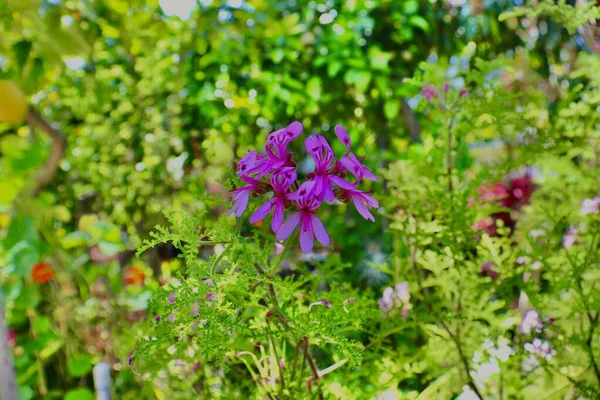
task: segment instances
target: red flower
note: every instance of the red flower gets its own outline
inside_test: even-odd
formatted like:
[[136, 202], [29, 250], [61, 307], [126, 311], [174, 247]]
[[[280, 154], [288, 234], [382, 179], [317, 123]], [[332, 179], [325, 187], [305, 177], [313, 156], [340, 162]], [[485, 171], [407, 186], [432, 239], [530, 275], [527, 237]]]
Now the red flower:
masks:
[[34, 281], [40, 283], [44, 284], [49, 282], [53, 278], [54, 274], [53, 270], [48, 263], [42, 261], [35, 264], [32, 268], [31, 274]]
[[143, 271], [140, 267], [127, 267], [124, 272], [124, 280], [127, 285], [131, 285], [134, 284], [139, 285], [143, 285], [145, 279], [145, 275]]

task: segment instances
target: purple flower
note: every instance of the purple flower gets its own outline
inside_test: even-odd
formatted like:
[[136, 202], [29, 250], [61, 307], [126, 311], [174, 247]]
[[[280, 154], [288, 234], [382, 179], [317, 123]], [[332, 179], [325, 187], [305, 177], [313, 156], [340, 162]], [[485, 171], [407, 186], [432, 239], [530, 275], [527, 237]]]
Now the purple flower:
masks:
[[353, 201], [356, 209], [363, 218], [370, 220], [374, 222], [375, 220], [374, 216], [370, 212], [369, 207], [378, 208], [380, 204], [371, 195], [366, 192], [361, 191], [356, 188], [356, 184], [352, 184], [336, 176], [332, 176], [331, 180], [341, 191], [338, 197], [345, 202]]
[[247, 176], [250, 172], [256, 165], [264, 160], [264, 156], [259, 155], [254, 151], [249, 151], [238, 163], [238, 169], [237, 174], [240, 176]]
[[215, 298], [215, 297], [214, 293], [211, 292], [205, 295], [205, 299], [210, 300], [214, 300]]
[[236, 217], [240, 217], [243, 213], [247, 207], [250, 194], [256, 195], [261, 193], [264, 189], [265, 184], [255, 179], [248, 176], [242, 175], [241, 178], [249, 184], [234, 190], [233, 189], [232, 196], [233, 207], [229, 210], [228, 215], [230, 215], [235, 212]]
[[590, 199], [586, 199], [582, 202], [581, 211], [581, 215], [594, 214], [595, 214], [599, 213], [600, 199], [600, 197], [595, 197]]
[[445, 82], [443, 85], [443, 88], [444, 92], [448, 92], [450, 89], [450, 84], [449, 82]]
[[467, 89], [463, 87], [464, 88], [461, 88], [459, 92], [459, 96], [467, 96], [469, 93], [468, 89]]
[[544, 358], [549, 362], [553, 356], [556, 355], [556, 351], [551, 346], [551, 342], [543, 340], [536, 338], [530, 343], [526, 343], [523, 348], [528, 352], [533, 354]]
[[565, 235], [563, 237], [563, 247], [567, 249], [573, 246], [577, 239], [577, 229], [571, 225], [569, 229]]
[[302, 124], [298, 121], [294, 121], [285, 128], [274, 132], [268, 136], [265, 148], [267, 156], [259, 159], [254, 167], [248, 173], [257, 173], [256, 178], [258, 179], [272, 172], [288, 166], [296, 167], [294, 163], [291, 159], [292, 153], [287, 152], [287, 148], [291, 141], [300, 136], [303, 130]]
[[192, 312], [192, 314], [194, 317], [198, 317], [199, 315], [199, 303], [197, 302], [195, 302], [194, 305]]
[[436, 95], [437, 94], [434, 88], [430, 86], [426, 86], [421, 90], [421, 94], [424, 95], [427, 101], [431, 101]]
[[357, 301], [356, 298], [352, 297], [350, 297], [345, 300], [344, 300], [343, 304], [343, 308], [346, 313], [348, 313], [349, 312], [347, 306], [347, 304], [353, 303]]
[[494, 280], [498, 278], [498, 272], [493, 269], [494, 265], [495, 266], [494, 262], [490, 261], [488, 261], [480, 266], [481, 274], [484, 276], [489, 276]]
[[340, 162], [344, 169], [348, 171], [359, 181], [363, 179], [374, 181], [378, 181], [378, 179], [369, 168], [362, 164], [361, 165], [361, 160], [356, 157], [353, 153], [349, 153], [348, 155], [343, 157]]
[[205, 285], [210, 286], [214, 286], [214, 283], [212, 279], [209, 279], [205, 277], [201, 279]]
[[528, 310], [523, 316], [520, 326], [520, 333], [528, 335], [534, 330], [539, 333], [541, 333], [543, 328], [542, 320], [541, 319], [539, 310]]
[[387, 317], [389, 312], [396, 308], [401, 308], [401, 315], [404, 317], [408, 316], [408, 312], [410, 307], [410, 300], [411, 296], [409, 290], [408, 282], [405, 281], [400, 283], [396, 284], [395, 288], [389, 287], [385, 288], [382, 295], [382, 298], [378, 300], [378, 304], [385, 318]]
[[332, 305], [328, 300], [324, 299], [321, 300], [313, 303], [312, 302], [309, 306], [309, 310], [314, 306], [319, 306], [323, 305], [327, 307], [327, 308], [331, 308], [332, 306]]
[[290, 195], [290, 199], [296, 201], [299, 209], [298, 211], [293, 213], [277, 232], [277, 239], [281, 241], [287, 239], [293, 232], [298, 225], [300, 225], [300, 229], [299, 239], [301, 248], [304, 253], [310, 252], [313, 247], [313, 236], [325, 247], [329, 244], [330, 239], [323, 224], [315, 214], [322, 202], [318, 195], [314, 191], [315, 181], [307, 181], [301, 185], [298, 190]]
[[342, 171], [348, 170], [359, 181], [366, 179], [374, 181], [378, 181], [378, 179], [369, 168], [361, 164], [361, 160], [358, 159], [355, 154], [351, 152], [351, 142], [348, 134], [344, 127], [339, 123], [335, 128], [335, 132], [337, 137], [347, 149], [346, 154], [340, 159], [339, 163], [341, 167], [339, 165], [335, 166]]
[[134, 354], [132, 353], [128, 358], [127, 360], [127, 364], [130, 369], [134, 374], [139, 375], [141, 375], [136, 371], [135, 371], [132, 365], [132, 363], [135, 358]]
[[154, 322], [156, 322], [156, 323], [160, 322], [161, 319], [160, 315], [158, 315], [154, 318]]
[[172, 294], [169, 294], [168, 298], [168, 302], [171, 304], [175, 304], [175, 293], [170, 293]]
[[284, 213], [286, 206], [286, 202], [290, 202], [288, 189], [296, 182], [297, 175], [294, 169], [289, 167], [287, 167], [271, 175], [270, 181], [274, 191], [274, 197], [261, 205], [250, 218], [250, 223], [255, 223], [264, 219], [273, 209], [273, 215], [271, 223], [272, 232], [276, 233], [283, 223], [284, 217]]
[[330, 178], [334, 176], [331, 167], [334, 160], [334, 153], [327, 141], [322, 135], [314, 135], [306, 139], [305, 143], [305, 147], [307, 151], [313, 158], [315, 162], [315, 168], [314, 172], [308, 175], [309, 179], [315, 182], [314, 189], [313, 189], [317, 196], [323, 198], [329, 202], [332, 202], [334, 198], [334, 192], [331, 186]]
[[331, 308], [332, 306], [332, 305], [328, 300], [324, 299], [322, 299], [321, 302], [321, 304], [326, 306], [327, 308]]

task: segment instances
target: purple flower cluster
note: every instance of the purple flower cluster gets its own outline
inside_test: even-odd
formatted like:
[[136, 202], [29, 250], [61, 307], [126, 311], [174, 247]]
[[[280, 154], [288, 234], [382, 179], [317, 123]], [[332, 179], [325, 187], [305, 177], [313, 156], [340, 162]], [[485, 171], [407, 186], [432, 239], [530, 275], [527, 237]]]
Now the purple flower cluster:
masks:
[[528, 352], [532, 354], [543, 358], [550, 361], [553, 356], [556, 355], [556, 350], [552, 348], [551, 344], [549, 341], [538, 339], [540, 338], [536, 338], [530, 343], [526, 343], [523, 348]]
[[[358, 189], [358, 185], [363, 179], [377, 181], [378, 179], [351, 150], [350, 137], [342, 125], [335, 126], [335, 133], [346, 149], [345, 153], [338, 161], [325, 137], [321, 135], [313, 135], [305, 139], [306, 152], [315, 160], [315, 170], [307, 176], [307, 180], [300, 185], [292, 152], [287, 151], [288, 145], [302, 134], [303, 126], [296, 120], [286, 127], [270, 134], [267, 139], [264, 155], [251, 151], [239, 161], [237, 175], [247, 184], [232, 191], [232, 207], [228, 214], [234, 213], [239, 218], [247, 208], [250, 196], [256, 197], [272, 192], [272, 197], [265, 201], [250, 217], [250, 223], [259, 222], [272, 213], [271, 228], [278, 240], [286, 240], [298, 226], [300, 246], [303, 252], [307, 253], [312, 250], [315, 237], [324, 247], [329, 244], [330, 238], [323, 224], [316, 214], [324, 201], [331, 203], [336, 199], [346, 203], [353, 202], [358, 212], [366, 219], [375, 220], [369, 209], [379, 207], [378, 202], [368, 193]], [[344, 178], [351, 174], [356, 181], [350, 182]], [[286, 210], [291, 211], [284, 223]]]
[[385, 288], [383, 292], [382, 298], [378, 300], [379, 307], [383, 313], [385, 319], [388, 315], [396, 314], [396, 309], [401, 309], [400, 314], [404, 317], [409, 317], [411, 305], [410, 301], [411, 297], [409, 290], [409, 283], [405, 281], [395, 285], [395, 288], [389, 287]]

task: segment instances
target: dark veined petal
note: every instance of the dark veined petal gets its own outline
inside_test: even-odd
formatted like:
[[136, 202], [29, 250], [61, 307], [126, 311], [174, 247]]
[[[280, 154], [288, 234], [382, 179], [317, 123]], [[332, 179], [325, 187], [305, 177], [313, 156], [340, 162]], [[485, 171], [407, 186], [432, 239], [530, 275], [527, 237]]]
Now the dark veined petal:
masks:
[[335, 126], [335, 133], [337, 137], [349, 151], [351, 147], [351, 143], [350, 138], [347, 132], [344, 127], [340, 124], [339, 124]]

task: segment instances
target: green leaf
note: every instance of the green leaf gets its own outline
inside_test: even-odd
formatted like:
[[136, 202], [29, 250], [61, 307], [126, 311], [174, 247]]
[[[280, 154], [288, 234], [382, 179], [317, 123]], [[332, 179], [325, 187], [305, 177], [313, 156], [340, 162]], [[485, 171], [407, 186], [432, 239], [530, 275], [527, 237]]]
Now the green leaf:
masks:
[[382, 51], [379, 47], [373, 46], [368, 50], [368, 55], [372, 68], [376, 70], [384, 70], [388, 68], [389, 62], [393, 56], [394, 53]]
[[67, 249], [71, 249], [76, 247], [85, 246], [88, 242], [86, 234], [81, 232], [77, 231], [69, 234], [64, 237], [61, 241], [63, 248]]
[[50, 341], [46, 347], [40, 351], [40, 358], [43, 360], [50, 358], [53, 355], [63, 346], [63, 342], [64, 341], [56, 339], [58, 340], [54, 340]]
[[20, 386], [19, 389], [19, 399], [22, 400], [29, 400], [33, 399], [35, 394], [32, 388], [28, 386]]
[[37, 334], [43, 334], [51, 330], [52, 328], [51, 321], [48, 317], [41, 315], [37, 317], [36, 317], [34, 321], [33, 326], [34, 329]]
[[35, 226], [35, 221], [33, 217], [29, 216], [18, 216], [11, 221], [6, 236], [3, 241], [3, 248], [10, 249], [17, 243], [21, 241], [26, 241], [32, 243], [39, 243], [39, 235]]
[[111, 242], [109, 243], [121, 244], [122, 240], [121, 233], [118, 227], [114, 227], [111, 229], [105, 234], [104, 235], [102, 239], [104, 241]]
[[285, 54], [283, 49], [279, 48], [277, 48], [271, 52], [271, 58], [273, 62], [273, 63], [278, 64], [283, 60]]
[[320, 100], [321, 94], [321, 88], [322, 84], [320, 78], [316, 76], [314, 76], [308, 81], [307, 86], [307, 92], [312, 99], [316, 101]]
[[397, 99], [390, 99], [392, 100], [387, 100], [384, 105], [384, 113], [385, 117], [389, 120], [391, 120], [395, 119], [398, 115], [400, 108], [400, 101]]
[[88, 356], [84, 355], [77, 355], [68, 359], [67, 364], [67, 369], [69, 376], [77, 378], [82, 377], [88, 374], [92, 369], [92, 364], [91, 360]]
[[417, 0], [406, 0], [403, 5], [403, 10], [405, 15], [409, 15], [414, 14], [418, 11], [419, 7], [419, 4]]
[[20, 276], [24, 276], [29, 274], [33, 265], [40, 260], [40, 256], [38, 248], [35, 245], [28, 241], [21, 241], [11, 248], [6, 257], [10, 262], [13, 267], [13, 272]]
[[13, 45], [13, 50], [15, 54], [16, 63], [21, 71], [22, 71], [29, 57], [30, 52], [32, 47], [32, 42], [25, 40], [21, 40]]
[[424, 18], [418, 15], [412, 15], [409, 19], [409, 24], [413, 26], [421, 29], [425, 32], [429, 32], [430, 28], [429, 22]]
[[341, 69], [342, 69], [343, 65], [341, 62], [337, 61], [331, 61], [328, 65], [327, 69], [327, 73], [330, 78], [335, 77]]
[[359, 93], [364, 93], [367, 89], [369, 85], [372, 78], [371, 72], [367, 71], [363, 71], [352, 69], [348, 70], [344, 76], [344, 82], [355, 85], [356, 89]]
[[64, 397], [63, 400], [94, 400], [94, 395], [90, 389], [86, 388], [77, 388], [79, 389], [74, 389], [67, 392]]
[[116, 244], [104, 241], [99, 241], [98, 246], [101, 251], [104, 255], [111, 256], [119, 253], [122, 249], [122, 245], [118, 244]]

